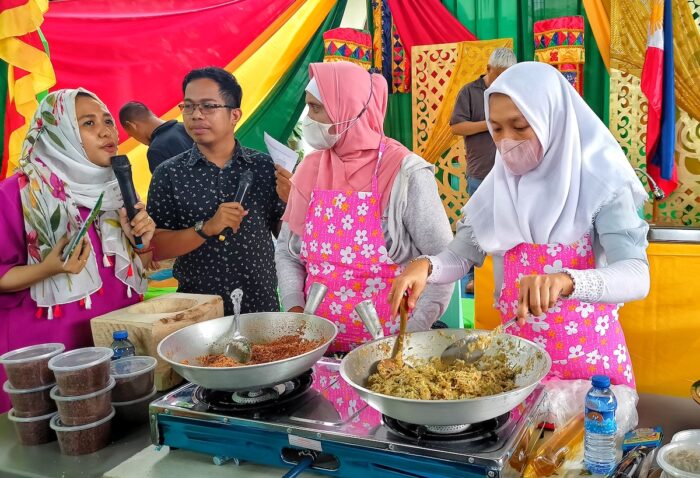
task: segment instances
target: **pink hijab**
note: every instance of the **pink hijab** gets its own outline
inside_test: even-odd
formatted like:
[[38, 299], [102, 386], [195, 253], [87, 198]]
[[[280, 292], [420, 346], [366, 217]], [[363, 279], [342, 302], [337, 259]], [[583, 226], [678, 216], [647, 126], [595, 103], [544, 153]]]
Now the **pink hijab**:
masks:
[[[292, 232], [301, 237], [311, 194], [314, 189], [335, 190], [370, 191], [379, 148], [382, 139], [386, 140], [386, 147], [378, 173], [378, 189], [381, 196], [381, 210], [386, 209], [395, 178], [399, 171], [403, 158], [410, 154], [409, 150], [397, 141], [384, 136], [383, 125], [387, 106], [388, 90], [386, 81], [380, 74], [371, 74], [360, 66], [347, 62], [310, 64], [310, 78], [315, 78], [321, 95], [320, 99], [333, 123], [354, 119], [361, 112], [369, 98], [369, 104], [358, 120], [345, 132], [332, 149], [313, 152], [305, 157], [292, 177], [292, 187], [283, 220], [288, 222]], [[339, 124], [340, 132], [351, 123]], [[372, 88], [372, 95], [370, 100], [370, 81]]]

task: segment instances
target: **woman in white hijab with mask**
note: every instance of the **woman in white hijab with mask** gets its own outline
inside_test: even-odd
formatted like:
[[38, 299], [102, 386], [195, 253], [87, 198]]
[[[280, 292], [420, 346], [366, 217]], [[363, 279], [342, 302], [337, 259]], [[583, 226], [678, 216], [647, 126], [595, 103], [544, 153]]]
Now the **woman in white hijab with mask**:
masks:
[[397, 309], [401, 294], [410, 289], [409, 305], [419, 297], [427, 283], [447, 283], [465, 275], [472, 265], [480, 266], [487, 254], [493, 256], [497, 304], [504, 322], [516, 316], [519, 320], [512, 332], [542, 345], [552, 357], [553, 365], [550, 375], [565, 379], [588, 379], [595, 374], [607, 374], [613, 383], [634, 387], [634, 375], [623, 332], [618, 319], [618, 308], [622, 303], [646, 297], [649, 287], [649, 272], [646, 254], [648, 225], [639, 216], [637, 211], [648, 197], [621, 149], [609, 131], [560, 73], [553, 67], [542, 63], [524, 62], [509, 68], [485, 92], [486, 115], [490, 132], [498, 149], [493, 170], [466, 206], [455, 238], [445, 251], [413, 262], [395, 282], [390, 294], [393, 310]]

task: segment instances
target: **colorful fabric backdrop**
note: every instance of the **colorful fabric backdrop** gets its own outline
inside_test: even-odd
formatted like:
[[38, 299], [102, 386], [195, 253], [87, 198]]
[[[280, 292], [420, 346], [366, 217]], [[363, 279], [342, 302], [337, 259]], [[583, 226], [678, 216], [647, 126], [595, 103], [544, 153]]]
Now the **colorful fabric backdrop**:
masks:
[[39, 28], [44, 20], [44, 15], [48, 8], [48, 0], [4, 0], [0, 6], [0, 131], [3, 135], [3, 140], [0, 145], [0, 179], [4, 178], [10, 165], [10, 159], [14, 160], [15, 166], [23, 140], [32, 117], [38, 105], [37, 96], [55, 84], [55, 76]]
[[[182, 99], [181, 81], [190, 69], [210, 65], [222, 67], [236, 75], [243, 88], [243, 119], [240, 124], [239, 137], [244, 144], [262, 149], [262, 130], [267, 131], [279, 140], [286, 142], [303, 107], [303, 88], [308, 76], [306, 69], [309, 63], [323, 59], [322, 32], [339, 26], [347, 0], [272, 0], [265, 2], [253, 0], [196, 0], [135, 2], [131, 0], [93, 0], [89, 2], [52, 2], [42, 27], [51, 50], [51, 59], [56, 76], [55, 88], [83, 86], [99, 95], [114, 114], [129, 100], [143, 101], [162, 119], [181, 118], [177, 105]], [[120, 152], [128, 154], [132, 162], [137, 190], [145, 197], [150, 179], [144, 146], [126, 138], [120, 129]], [[8, 166], [12, 170], [19, 153], [13, 149]]]
[[580, 16], [566, 16], [535, 22], [533, 27], [534, 33], [535, 59], [540, 62], [551, 64], [557, 68], [582, 96], [583, 94], [583, 69], [585, 60], [584, 37], [584, 18]]

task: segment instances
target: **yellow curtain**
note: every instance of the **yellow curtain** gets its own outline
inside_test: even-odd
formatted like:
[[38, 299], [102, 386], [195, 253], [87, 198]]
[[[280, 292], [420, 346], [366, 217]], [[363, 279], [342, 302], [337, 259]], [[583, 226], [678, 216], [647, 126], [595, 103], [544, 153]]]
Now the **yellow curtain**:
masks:
[[[55, 75], [49, 57], [43, 49], [24, 42], [19, 37], [28, 33], [35, 32], [43, 22], [43, 15], [48, 9], [48, 0], [29, 0], [28, 2], [16, 7], [0, 11], [0, 58], [8, 64], [8, 88], [10, 103], [14, 103], [16, 111], [25, 119], [25, 125], [12, 131], [8, 142], [9, 148], [9, 156], [8, 173], [16, 168], [21, 152], [21, 148], [30, 122], [38, 105], [36, 95], [47, 90], [55, 84]], [[15, 68], [23, 70], [28, 73], [15, 78]]]
[[597, 46], [607, 70], [610, 71], [610, 20], [609, 16], [610, 6], [610, 0], [583, 0], [584, 8], [592, 31], [596, 41]]
[[[433, 94], [437, 96], [443, 95], [433, 126], [428, 132], [428, 138], [420, 151], [415, 151], [427, 161], [434, 164], [446, 150], [460, 138], [453, 135], [450, 128], [450, 120], [457, 96], [461, 88], [466, 84], [476, 79], [485, 72], [489, 56], [494, 49], [502, 47], [513, 48], [513, 39], [496, 39], [485, 41], [463, 42], [456, 44], [458, 53], [456, 66], [445, 88], [444, 93], [439, 91]], [[414, 66], [418, 60], [414, 48], [412, 62]], [[414, 83], [417, 75], [413, 75]], [[449, 44], [444, 46], [449, 49]], [[416, 121], [416, 114], [413, 119]]]
[[[686, 112], [692, 117], [700, 120], [700, 33], [687, 0], [673, 0], [674, 58], [676, 89], [676, 99], [678, 107]], [[617, 69], [640, 77], [645, 55], [650, 11], [646, 1], [640, 0], [616, 0], [611, 2], [611, 30], [610, 57], [614, 62]]]
[[[244, 93], [241, 108], [244, 114], [239, 126], [245, 122], [272, 90], [277, 82], [292, 65], [321, 25], [335, 4], [335, 0], [306, 0], [288, 20], [275, 28], [275, 33], [265, 42], [246, 56], [244, 51], [239, 57], [243, 56], [244, 60], [235, 59], [225, 68], [234, 74], [241, 85]], [[146, 156], [147, 147], [130, 140], [119, 147], [123, 150], [133, 147], [128, 153], [133, 168], [135, 186], [141, 197], [146, 197], [151, 177]], [[174, 116], [171, 111], [162, 117], [165, 119], [182, 119], [177, 108], [178, 115]]]

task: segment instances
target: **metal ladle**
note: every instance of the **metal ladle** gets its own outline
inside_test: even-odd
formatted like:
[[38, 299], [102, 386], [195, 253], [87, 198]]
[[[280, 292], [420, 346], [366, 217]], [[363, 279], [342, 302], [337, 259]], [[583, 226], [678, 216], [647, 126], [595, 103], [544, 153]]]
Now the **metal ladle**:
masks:
[[216, 355], [223, 354], [239, 363], [245, 363], [251, 360], [252, 354], [252, 345], [249, 340], [240, 334], [238, 330], [238, 319], [240, 314], [241, 304], [243, 293], [241, 289], [237, 289], [232, 292], [230, 296], [233, 303], [234, 314], [228, 330], [224, 333], [214, 342], [210, 345], [209, 352], [212, 355]]
[[[448, 365], [459, 359], [467, 363], [473, 363], [479, 360], [484, 354], [485, 350], [490, 344], [490, 342], [485, 345], [478, 340], [484, 335], [476, 334], [471, 334], [453, 343], [446, 348], [441, 355], [441, 360], [444, 364]], [[508, 328], [517, 322], [517, 318], [513, 318], [504, 324], [500, 331], [503, 332]], [[495, 334], [497, 329], [490, 333]]]

